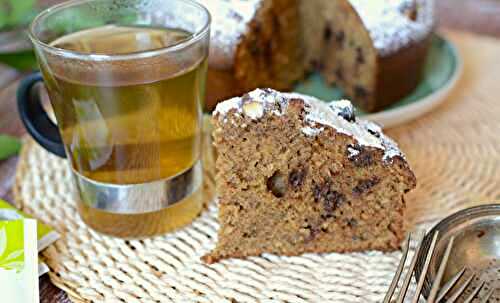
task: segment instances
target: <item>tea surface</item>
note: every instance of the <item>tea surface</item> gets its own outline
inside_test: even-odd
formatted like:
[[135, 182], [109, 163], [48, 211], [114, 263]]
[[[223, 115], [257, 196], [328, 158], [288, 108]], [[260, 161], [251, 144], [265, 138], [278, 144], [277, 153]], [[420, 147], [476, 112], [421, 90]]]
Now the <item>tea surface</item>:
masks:
[[[188, 65], [169, 60], [158, 60], [154, 69], [162, 73], [137, 73], [121, 60], [106, 62], [109, 68], [74, 66], [70, 64], [58, 64], [53, 69], [41, 67], [65, 145], [74, 170], [86, 177], [99, 182], [117, 184], [135, 184], [167, 179], [186, 171], [199, 159], [200, 152], [201, 114], [201, 104], [204, 94], [207, 59], [199, 58]], [[174, 45], [188, 38], [191, 34], [180, 30], [137, 27], [104, 26], [67, 35], [52, 42], [51, 46], [84, 53], [114, 55], [121, 55], [159, 49]], [[146, 60], [137, 64], [152, 64]]]

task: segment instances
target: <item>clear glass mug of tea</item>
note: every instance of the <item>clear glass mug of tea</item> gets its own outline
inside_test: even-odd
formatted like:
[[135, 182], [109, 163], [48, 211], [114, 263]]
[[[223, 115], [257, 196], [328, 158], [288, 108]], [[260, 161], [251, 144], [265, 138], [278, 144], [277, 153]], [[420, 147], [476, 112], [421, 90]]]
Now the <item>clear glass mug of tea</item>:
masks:
[[[196, 2], [187, 0], [80, 0], [67, 2], [46, 10], [36, 17], [30, 28], [30, 36], [34, 46], [41, 73], [32, 75], [23, 80], [18, 91], [18, 105], [21, 118], [31, 136], [48, 151], [68, 159], [78, 195], [78, 209], [83, 220], [92, 228], [102, 233], [129, 238], [144, 237], [164, 233], [191, 222], [201, 211], [203, 198], [201, 148], [202, 124], [202, 108], [204, 100], [210, 28], [210, 16], [207, 10]], [[57, 126], [51, 121], [40, 102], [40, 96], [34, 88], [36, 83], [43, 80], [57, 121]]]

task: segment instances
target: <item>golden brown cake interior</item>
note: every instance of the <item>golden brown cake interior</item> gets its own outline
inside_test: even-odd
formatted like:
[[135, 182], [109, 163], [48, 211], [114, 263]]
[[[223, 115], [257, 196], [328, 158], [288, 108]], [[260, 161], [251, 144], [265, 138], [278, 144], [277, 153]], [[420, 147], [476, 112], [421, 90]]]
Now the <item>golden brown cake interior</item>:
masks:
[[[295, 255], [307, 252], [346, 252], [373, 249], [387, 251], [397, 249], [404, 235], [403, 218], [405, 203], [401, 195], [415, 186], [415, 178], [401, 154], [397, 153], [389, 158], [383, 149], [362, 145], [359, 139], [326, 125], [312, 126], [305, 121], [309, 104], [299, 96], [288, 97], [275, 104], [263, 103], [268, 107], [259, 118], [255, 119], [255, 114], [246, 114], [245, 107], [255, 113], [255, 96], [276, 92], [258, 90], [240, 100], [241, 111], [233, 110], [224, 115], [216, 114], [214, 120], [215, 125], [214, 138], [218, 153], [216, 178], [219, 196], [219, 219], [220, 227], [217, 248], [204, 259], [211, 264], [222, 258], [258, 255], [266, 252], [284, 255]], [[393, 143], [383, 135], [377, 127], [352, 120], [346, 124], [360, 123], [359, 129], [366, 135], [380, 138], [387, 149], [394, 149]]]
[[[374, 99], [376, 95], [376, 75], [378, 54], [368, 32], [359, 16], [347, 0], [337, 0], [333, 1], [316, 1], [316, 8], [310, 4], [306, 11], [309, 16], [303, 19], [305, 23], [315, 19], [319, 25], [320, 31], [315, 34], [322, 37], [315, 38], [319, 43], [319, 52], [311, 55], [309, 65], [315, 64], [328, 83], [337, 85], [343, 89], [344, 94], [356, 101], [356, 105], [368, 111], [373, 110]], [[323, 11], [324, 19], [318, 18], [314, 19], [314, 11]], [[310, 31], [308, 26], [304, 24], [305, 36], [314, 35]]]

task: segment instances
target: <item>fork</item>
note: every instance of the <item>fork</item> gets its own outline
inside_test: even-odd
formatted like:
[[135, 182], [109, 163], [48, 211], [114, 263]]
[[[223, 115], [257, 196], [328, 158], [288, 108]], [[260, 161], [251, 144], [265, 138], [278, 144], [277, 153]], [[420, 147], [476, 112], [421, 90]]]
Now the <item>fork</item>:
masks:
[[[440, 302], [448, 295], [447, 303], [454, 303], [465, 291], [476, 275], [472, 275], [464, 281], [460, 287], [454, 291], [450, 292], [455, 285], [459, 282], [466, 271], [466, 267], [462, 269], [457, 273], [439, 289], [453, 245], [454, 237], [451, 237], [441, 261], [435, 278], [433, 282], [426, 302], [431, 303]], [[415, 293], [411, 301], [413, 303], [417, 303], [420, 297], [425, 279], [431, 260], [433, 257], [438, 235], [437, 230], [433, 235], [431, 243], [428, 250], [425, 255], [425, 260], [423, 268], [418, 279]], [[414, 255], [411, 261], [410, 266], [404, 278], [396, 300], [393, 302], [400, 303], [404, 301], [413, 274], [417, 275], [414, 271], [418, 256], [423, 248], [422, 244], [424, 239], [423, 235], [419, 241]], [[401, 278], [406, 261], [410, 245], [411, 237], [410, 233], [403, 249], [403, 254], [398, 266], [395, 274], [388, 291], [382, 303], [390, 303], [399, 282]], [[470, 303], [477, 295], [484, 286], [486, 282], [482, 281], [463, 302]], [[480, 302], [486, 303], [495, 291], [492, 288]]]

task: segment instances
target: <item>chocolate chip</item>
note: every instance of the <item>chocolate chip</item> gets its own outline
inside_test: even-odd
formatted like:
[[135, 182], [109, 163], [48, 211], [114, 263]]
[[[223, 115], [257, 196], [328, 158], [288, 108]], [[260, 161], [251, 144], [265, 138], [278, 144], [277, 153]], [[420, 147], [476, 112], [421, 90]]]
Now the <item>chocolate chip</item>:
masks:
[[357, 144], [354, 145], [350, 144], [347, 147], [346, 151], [347, 157], [354, 165], [356, 167], [362, 168], [363, 167], [368, 167], [374, 164], [373, 156], [372, 155], [370, 151], [363, 147]]
[[372, 177], [374, 178], [359, 181], [357, 185], [354, 187], [352, 191], [354, 196], [359, 196], [367, 192], [380, 182], [380, 179], [377, 177]]
[[307, 173], [305, 169], [303, 168], [301, 169], [295, 169], [290, 172], [288, 178], [288, 182], [291, 187], [295, 189], [301, 187], [304, 181], [304, 179]]
[[381, 134], [380, 133], [381, 130], [379, 126], [373, 123], [370, 123], [366, 125], [366, 128], [369, 133], [377, 137], [380, 137]]
[[327, 213], [330, 213], [334, 211], [345, 202], [345, 196], [342, 194], [336, 191], [330, 191], [330, 190], [325, 194], [323, 204], [324, 208]]
[[354, 88], [355, 97], [358, 98], [365, 98], [368, 94], [367, 90], [363, 87], [359, 85], [356, 85]]
[[364, 64], [365, 62], [365, 60], [363, 52], [361, 48], [362, 47], [357, 47], [356, 50], [356, 62], [359, 64]]
[[338, 81], [339, 80], [343, 80], [344, 78], [343, 69], [341, 67], [337, 67], [339, 68], [335, 69], [335, 75]]
[[342, 45], [343, 45], [343, 44], [345, 40], [345, 33], [342, 31], [338, 31], [340, 32], [337, 32], [335, 36], [335, 41], [336, 39], [337, 44]]
[[321, 218], [324, 222], [325, 221], [329, 219], [333, 218], [333, 220], [337, 219], [335, 218], [337, 217], [331, 214], [321, 214]]
[[340, 116], [349, 122], [355, 122], [356, 118], [355, 116], [354, 109], [351, 104], [351, 106], [348, 106], [342, 107], [338, 114]]
[[315, 202], [319, 202], [319, 201], [321, 197], [322, 188], [319, 185], [315, 184], [313, 188], [313, 194]]
[[368, 129], [367, 128], [368, 132], [376, 137], [380, 137], [380, 133], [379, 132], [369, 128]]
[[314, 198], [316, 202], [321, 202], [326, 213], [329, 214], [333, 212], [345, 202], [346, 200], [345, 196], [341, 193], [337, 191], [331, 189], [329, 183], [326, 183], [322, 185], [315, 185], [313, 189]]
[[323, 38], [325, 41], [329, 41], [331, 39], [332, 35], [332, 31], [331, 26], [330, 24], [326, 24], [325, 29], [324, 27]]

